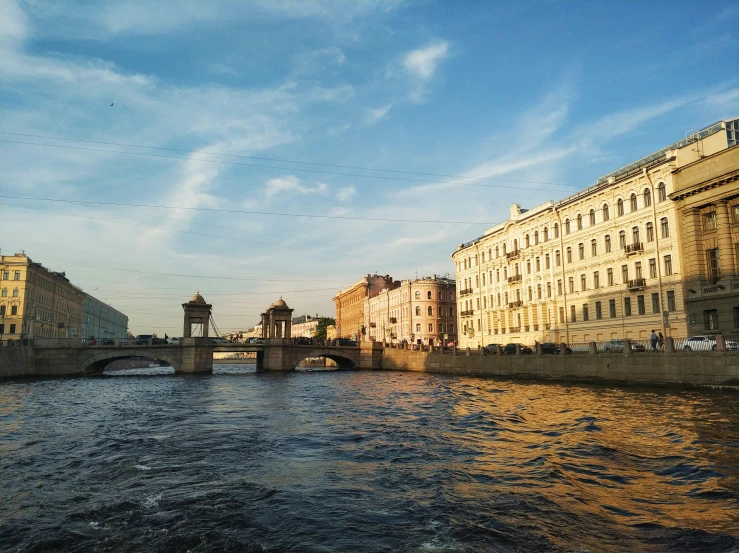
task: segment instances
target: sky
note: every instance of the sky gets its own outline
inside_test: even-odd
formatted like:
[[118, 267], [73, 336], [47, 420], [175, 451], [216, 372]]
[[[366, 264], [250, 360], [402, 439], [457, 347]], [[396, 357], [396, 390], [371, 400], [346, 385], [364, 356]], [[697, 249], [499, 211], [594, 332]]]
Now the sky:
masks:
[[389, 274], [397, 280], [439, 274], [454, 277], [453, 250], [508, 217], [511, 203], [527, 208], [576, 193], [604, 175], [683, 138], [689, 132], [739, 114], [739, 3], [732, 1], [617, 2], [336, 0], [213, 2], [93, 2], [0, 0], [0, 250], [4, 255], [22, 251], [54, 271], [64, 271], [74, 284], [129, 315], [132, 333], [181, 334], [183, 304], [198, 290], [213, 307], [213, 318], [221, 332], [254, 326], [262, 311], [281, 296], [299, 314], [334, 315], [333, 295], [368, 274]]

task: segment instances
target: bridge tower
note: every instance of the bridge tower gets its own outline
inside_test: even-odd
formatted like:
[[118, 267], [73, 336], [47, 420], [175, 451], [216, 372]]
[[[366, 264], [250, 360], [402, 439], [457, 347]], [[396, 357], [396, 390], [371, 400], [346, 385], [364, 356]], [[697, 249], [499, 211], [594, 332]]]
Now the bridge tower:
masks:
[[207, 338], [212, 307], [212, 304], [207, 304], [203, 297], [199, 294], [199, 290], [189, 302], [182, 304], [184, 312], [184, 317], [183, 338], [189, 338], [193, 337], [193, 324], [196, 328], [200, 327], [201, 331], [201, 336]]
[[266, 312], [261, 314], [262, 322], [262, 337], [266, 339], [284, 338], [287, 339], [291, 338], [291, 326], [293, 309], [289, 308], [284, 300], [281, 297], [267, 309]]

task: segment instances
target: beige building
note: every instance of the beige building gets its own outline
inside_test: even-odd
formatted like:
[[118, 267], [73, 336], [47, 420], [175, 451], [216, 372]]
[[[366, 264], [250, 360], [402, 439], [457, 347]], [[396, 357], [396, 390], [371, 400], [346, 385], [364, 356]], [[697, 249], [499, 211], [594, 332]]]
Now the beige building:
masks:
[[727, 123], [729, 132], [725, 135], [717, 134], [714, 139], [733, 136], [732, 146], [714, 153], [708, 153], [713, 149], [702, 145], [695, 159], [679, 166], [673, 173], [674, 191], [668, 196], [676, 203], [683, 257], [685, 306], [688, 318], [688, 331], [690, 335], [711, 334], [739, 335], [739, 145], [739, 119]]
[[402, 342], [438, 345], [456, 340], [456, 284], [454, 280], [435, 276], [401, 281], [398, 286], [381, 290], [377, 295], [364, 299], [364, 314], [365, 340], [396, 343]]
[[364, 300], [375, 296], [384, 288], [392, 287], [396, 285], [390, 276], [368, 275], [351, 286], [337, 293], [333, 300], [336, 305], [336, 337], [349, 338], [357, 340], [361, 338], [364, 322]]
[[460, 345], [473, 347], [494, 343], [549, 341], [582, 342], [620, 338], [647, 339], [652, 329], [677, 337], [688, 335], [683, 281], [684, 275], [676, 205], [667, 197], [675, 192], [673, 172], [683, 164], [727, 148], [735, 138], [733, 121], [722, 121], [599, 179], [594, 186], [557, 202], [548, 202], [530, 209], [522, 209], [516, 203], [511, 207], [509, 219], [489, 229], [480, 237], [459, 246], [452, 256], [456, 266], [460, 339]]

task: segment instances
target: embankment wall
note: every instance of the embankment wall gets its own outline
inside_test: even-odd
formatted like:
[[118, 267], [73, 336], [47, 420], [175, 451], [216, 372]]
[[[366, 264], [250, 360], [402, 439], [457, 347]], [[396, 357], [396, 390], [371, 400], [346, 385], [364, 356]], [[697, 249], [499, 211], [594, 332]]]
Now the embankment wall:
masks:
[[382, 368], [387, 370], [418, 371], [435, 373], [528, 379], [591, 382], [610, 382], [631, 384], [739, 386], [739, 352], [710, 352], [642, 353], [630, 355], [616, 354], [534, 355], [485, 355], [475, 352], [468, 356], [463, 353], [454, 355], [449, 351], [420, 352], [412, 350], [385, 348], [382, 357]]

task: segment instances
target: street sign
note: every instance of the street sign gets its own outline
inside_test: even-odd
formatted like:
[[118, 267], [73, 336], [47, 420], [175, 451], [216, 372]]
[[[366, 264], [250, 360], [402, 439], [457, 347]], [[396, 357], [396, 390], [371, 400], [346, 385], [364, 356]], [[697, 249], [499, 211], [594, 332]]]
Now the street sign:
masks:
[[446, 341], [449, 337], [447, 333], [444, 334], [444, 338]]

